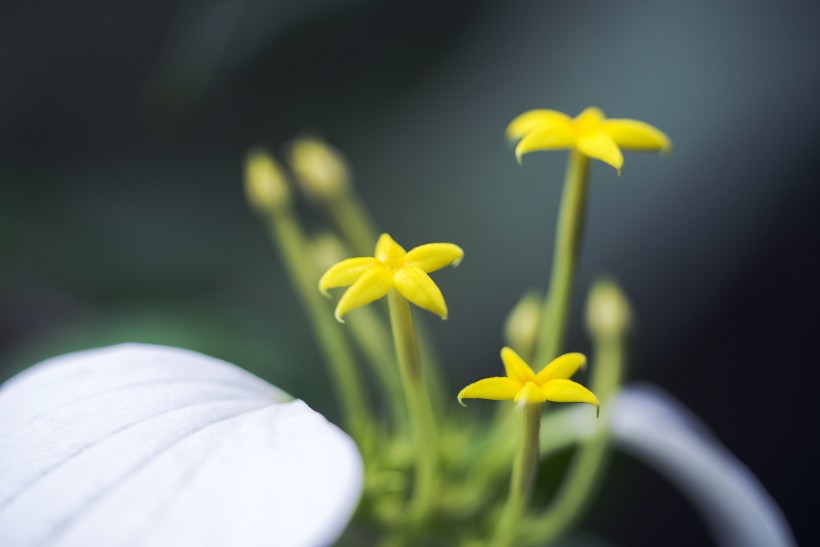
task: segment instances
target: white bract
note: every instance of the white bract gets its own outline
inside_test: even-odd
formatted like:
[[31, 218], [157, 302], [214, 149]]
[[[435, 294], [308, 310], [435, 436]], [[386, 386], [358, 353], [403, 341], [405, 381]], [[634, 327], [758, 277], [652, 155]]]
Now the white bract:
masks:
[[39, 545], [58, 546], [289, 546], [327, 545], [338, 537], [355, 509], [362, 486], [361, 456], [350, 438], [307, 405], [236, 366], [189, 351], [158, 346], [130, 344], [66, 355], [35, 365], [0, 387], [0, 544], [6, 547]]
[[542, 424], [552, 433], [541, 445], [552, 449], [567, 447], [601, 432], [601, 427], [610, 427], [609, 433], [613, 446], [656, 470], [684, 493], [707, 523], [718, 545], [725, 547], [794, 547], [796, 543], [783, 513], [751, 471], [722, 445], [699, 419], [671, 396], [659, 388], [648, 384], [629, 385], [615, 397], [613, 404], [602, 407], [600, 424], [593, 424], [587, 419], [587, 409], [576, 407], [544, 416]]
[[615, 445], [660, 472], [689, 497], [709, 526], [719, 545], [730, 547], [790, 547], [796, 544], [784, 515], [757, 478], [714, 437], [700, 420], [673, 398], [658, 388], [646, 385], [628, 388], [617, 397], [612, 409], [612, 434]]

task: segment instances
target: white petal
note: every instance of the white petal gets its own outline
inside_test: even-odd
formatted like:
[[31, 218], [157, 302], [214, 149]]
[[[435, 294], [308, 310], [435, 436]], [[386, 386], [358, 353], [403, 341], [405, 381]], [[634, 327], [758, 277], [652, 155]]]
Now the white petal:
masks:
[[664, 475], [690, 498], [710, 527], [720, 545], [731, 547], [779, 547], [794, 546], [795, 542], [784, 516], [774, 501], [750, 471], [710, 434], [705, 425], [669, 395], [656, 387], [640, 386], [627, 389], [617, 397], [612, 409], [612, 425], [613, 441], [622, 449], [651, 466]]
[[170, 546], [203, 545], [216, 546], [325, 545], [337, 538], [356, 506], [362, 483], [362, 463], [354, 443], [342, 432], [300, 401], [293, 401], [281, 391], [233, 365], [184, 350], [156, 346], [128, 345], [77, 353], [46, 361], [18, 375], [0, 388], [0, 544], [6, 546], [46, 545], [52, 546]]

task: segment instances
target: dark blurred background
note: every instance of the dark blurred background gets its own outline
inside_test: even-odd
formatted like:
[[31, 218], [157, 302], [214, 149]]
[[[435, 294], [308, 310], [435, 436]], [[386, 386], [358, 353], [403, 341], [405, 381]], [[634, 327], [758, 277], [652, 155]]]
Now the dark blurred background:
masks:
[[[467, 252], [461, 269], [437, 276], [452, 312], [448, 322], [426, 321], [440, 345], [454, 387], [500, 370], [501, 321], [528, 287], [545, 286], [565, 153], [532, 154], [520, 168], [502, 137], [505, 124], [529, 108], [553, 108], [573, 114], [595, 104], [612, 116], [640, 118], [667, 131], [676, 146], [670, 156], [628, 154], [621, 179], [603, 163], [594, 165], [588, 227], [571, 338], [573, 350], [590, 351], [578, 311], [591, 281], [603, 271], [616, 277], [631, 297], [638, 317], [630, 377], [659, 383], [701, 416], [730, 450], [753, 470], [785, 512], [800, 543], [810, 545], [820, 537], [811, 494], [817, 490], [818, 433], [815, 394], [820, 226], [815, 168], [820, 117], [820, 5], [815, 2], [709, 1], [672, 2], [378, 1], [147, 0], [3, 3], [0, 12], [0, 380], [50, 355], [129, 340], [169, 344], [195, 349], [243, 365], [333, 417], [335, 410], [306, 321], [260, 224], [243, 201], [240, 164], [247, 148], [262, 142], [278, 153], [295, 135], [317, 131], [348, 154], [365, 201], [382, 227], [407, 246], [438, 240], [458, 242]], [[617, 545], [708, 545], [711, 541], [694, 509], [660, 477], [627, 457], [618, 457], [577, 538], [603, 537]]]

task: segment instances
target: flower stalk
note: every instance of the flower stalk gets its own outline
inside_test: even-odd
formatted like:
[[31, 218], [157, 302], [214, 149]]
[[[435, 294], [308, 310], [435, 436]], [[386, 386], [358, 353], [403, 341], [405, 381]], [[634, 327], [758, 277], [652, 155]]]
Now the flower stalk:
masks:
[[351, 349], [338, 326], [328, 315], [327, 307], [315, 290], [319, 275], [314, 265], [304, 252], [309, 244], [294, 214], [285, 176], [280, 167], [271, 157], [261, 151], [254, 151], [248, 157], [245, 168], [245, 187], [248, 200], [257, 212], [265, 221], [285, 265], [288, 276], [307, 312], [314, 331], [331, 373], [344, 420], [353, 436], [362, 442], [373, 433], [373, 420], [368, 408]]
[[523, 408], [523, 430], [518, 449], [513, 466], [509, 491], [507, 501], [502, 511], [501, 517], [491, 544], [495, 547], [506, 547], [515, 545], [521, 519], [529, 503], [537, 474], [542, 403], [524, 403]]
[[393, 336], [416, 451], [415, 464], [415, 486], [410, 506], [411, 516], [415, 519], [420, 519], [430, 510], [434, 491], [436, 474], [438, 437], [436, 423], [421, 364], [418, 344], [409, 303], [395, 288], [388, 293], [388, 299]]
[[596, 283], [590, 293], [587, 309], [586, 323], [594, 345], [596, 366], [591, 379], [591, 386], [598, 396], [604, 409], [604, 422], [580, 447], [565, 476], [563, 484], [550, 506], [546, 508], [533, 524], [533, 540], [538, 543], [548, 544], [561, 536], [576, 523], [589, 503], [605, 470], [609, 451], [609, 422], [612, 414], [606, 412], [622, 382], [626, 355], [626, 338], [629, 330], [630, 316], [628, 302], [618, 287], [611, 281], [604, 280]]
[[570, 306], [584, 224], [587, 197], [589, 158], [579, 151], [574, 149], [570, 151], [559, 214], [548, 293], [543, 305], [542, 320], [537, 345], [535, 362], [536, 366], [544, 366], [562, 352], [565, 341], [570, 315]]
[[372, 432], [374, 427], [372, 416], [365, 403], [366, 399], [359, 376], [352, 351], [339, 326], [328, 312], [327, 306], [315, 289], [319, 274], [310, 265], [303, 252], [307, 244], [292, 210], [286, 209], [270, 215], [267, 220], [270, 233], [278, 247], [292, 283], [296, 288], [306, 310], [316, 336], [320, 342], [319, 347], [325, 360], [329, 366], [345, 422], [354, 438], [361, 440]]

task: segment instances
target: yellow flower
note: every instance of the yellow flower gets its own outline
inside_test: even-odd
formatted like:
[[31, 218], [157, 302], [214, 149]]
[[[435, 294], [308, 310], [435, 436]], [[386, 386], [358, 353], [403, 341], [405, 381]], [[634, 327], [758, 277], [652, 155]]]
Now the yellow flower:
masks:
[[463, 250], [454, 244], [436, 243], [422, 245], [407, 252], [386, 233], [380, 236], [375, 248], [375, 257], [363, 257], [344, 260], [331, 267], [319, 280], [319, 290], [328, 297], [327, 289], [338, 287], [350, 286], [339, 301], [335, 311], [336, 319], [343, 323], [342, 316], [351, 310], [382, 298], [393, 288], [407, 300], [446, 319], [448, 313], [445, 301], [438, 287], [427, 274], [450, 265], [457, 266], [463, 257]]
[[458, 402], [464, 406], [463, 398], [478, 398], [494, 400], [511, 400], [524, 403], [542, 403], [546, 401], [559, 402], [582, 402], [599, 407], [599, 401], [593, 393], [582, 385], [569, 380], [586, 362], [585, 356], [579, 353], [569, 353], [556, 358], [537, 374], [532, 369], [515, 351], [505, 346], [501, 351], [501, 357], [506, 370], [506, 377], [493, 377], [480, 380], [465, 387], [458, 395]]
[[623, 163], [622, 149], [653, 152], [668, 151], [671, 147], [671, 142], [665, 134], [656, 128], [646, 123], [630, 119], [606, 119], [602, 110], [590, 106], [574, 118], [558, 111], [541, 109], [528, 111], [515, 118], [508, 126], [506, 132], [508, 138], [512, 140], [520, 140], [515, 149], [516, 157], [520, 164], [522, 154], [539, 150], [576, 149], [585, 155], [602, 161], [612, 166], [620, 173]]

